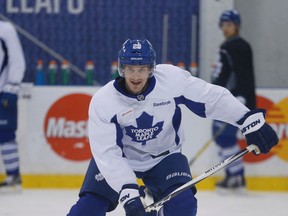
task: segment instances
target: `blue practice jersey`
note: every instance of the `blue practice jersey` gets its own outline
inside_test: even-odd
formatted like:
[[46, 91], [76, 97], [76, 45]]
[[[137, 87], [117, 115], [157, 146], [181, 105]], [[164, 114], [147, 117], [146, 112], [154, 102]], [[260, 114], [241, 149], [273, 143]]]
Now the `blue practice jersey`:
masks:
[[219, 85], [224, 87], [230, 90], [232, 94], [236, 97], [250, 109], [254, 109], [256, 105], [255, 84], [254, 76], [253, 57], [252, 50], [250, 44], [242, 38], [238, 36], [236, 36], [225, 41], [221, 46], [219, 52], [217, 63], [212, 75], [212, 80], [213, 84]]
[[149, 170], [167, 156], [176, 152], [180, 152], [185, 141], [183, 129], [181, 123], [181, 109], [179, 105], [184, 104], [193, 112], [199, 116], [224, 121], [237, 126], [236, 121], [240, 119], [249, 109], [241, 103], [226, 89], [222, 87], [210, 84], [198, 78], [191, 76], [189, 72], [172, 65], [164, 64], [155, 66], [154, 75], [149, 80], [149, 84], [146, 90], [136, 95], [129, 94], [124, 89], [119, 81], [121, 78], [111, 81], [94, 94], [89, 107], [89, 137], [92, 153], [100, 171], [108, 183], [115, 191], [119, 192], [124, 184], [136, 183], [136, 177], [133, 171], [138, 171], [143, 172]]

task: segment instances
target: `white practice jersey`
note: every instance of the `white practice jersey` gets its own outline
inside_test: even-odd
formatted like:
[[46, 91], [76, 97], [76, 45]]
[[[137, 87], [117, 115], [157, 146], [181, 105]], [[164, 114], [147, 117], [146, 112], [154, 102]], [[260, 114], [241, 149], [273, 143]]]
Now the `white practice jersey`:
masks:
[[136, 95], [132, 95], [128, 93], [122, 88], [118, 81], [111, 81], [94, 94], [89, 107], [89, 137], [92, 153], [99, 169], [108, 183], [115, 191], [119, 192], [124, 184], [136, 183], [136, 178], [133, 171], [138, 171], [143, 172], [149, 170], [167, 156], [176, 152], [180, 152], [185, 139], [181, 122], [181, 109], [179, 105], [184, 104], [193, 112], [199, 116], [220, 120], [234, 125], [249, 109], [240, 103], [227, 89], [214, 85], [208, 83], [198, 78], [192, 77], [189, 72], [172, 65], [162, 64], [155, 67], [154, 76], [149, 79], [149, 85], [145, 92]]
[[19, 85], [23, 78], [25, 70], [25, 61], [22, 48], [16, 31], [13, 25], [8, 22], [0, 21], [0, 92], [5, 91], [13, 93], [18, 93]]

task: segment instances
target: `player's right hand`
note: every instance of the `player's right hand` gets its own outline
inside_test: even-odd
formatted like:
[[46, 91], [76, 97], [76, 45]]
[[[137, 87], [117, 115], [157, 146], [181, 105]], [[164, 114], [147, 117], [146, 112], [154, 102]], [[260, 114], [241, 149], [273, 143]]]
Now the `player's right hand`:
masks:
[[278, 144], [279, 140], [276, 133], [269, 124], [266, 123], [265, 118], [265, 114], [266, 114], [265, 110], [261, 109], [255, 109], [248, 112], [238, 121], [237, 122], [240, 126], [241, 131], [245, 136], [248, 144], [254, 144], [259, 148], [260, 152], [265, 154], [269, 152], [271, 148]]
[[128, 184], [123, 186], [121, 191], [120, 194], [119, 200], [120, 202], [123, 206], [125, 210], [126, 214], [126, 216], [155, 216], [157, 215], [157, 211], [146, 212], [144, 207], [141, 201], [139, 192], [137, 184]]

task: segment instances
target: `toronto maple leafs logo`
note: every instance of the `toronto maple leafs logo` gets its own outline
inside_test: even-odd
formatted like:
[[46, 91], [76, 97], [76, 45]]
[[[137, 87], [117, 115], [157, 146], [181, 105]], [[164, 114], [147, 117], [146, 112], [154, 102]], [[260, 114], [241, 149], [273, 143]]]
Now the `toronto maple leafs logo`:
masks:
[[143, 144], [141, 145], [145, 145], [147, 141], [151, 140], [156, 138], [159, 133], [163, 130], [163, 125], [164, 121], [159, 122], [154, 125], [152, 125], [153, 123], [153, 116], [150, 115], [145, 112], [143, 112], [137, 119], [136, 117], [137, 128], [133, 126], [129, 126], [125, 127], [126, 133], [126, 134], [132, 138], [132, 141], [139, 142]]

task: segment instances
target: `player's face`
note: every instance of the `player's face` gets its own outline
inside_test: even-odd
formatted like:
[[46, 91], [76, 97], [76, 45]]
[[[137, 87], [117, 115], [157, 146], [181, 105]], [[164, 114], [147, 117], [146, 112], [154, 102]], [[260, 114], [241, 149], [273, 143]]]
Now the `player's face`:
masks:
[[223, 22], [221, 25], [221, 29], [225, 38], [228, 38], [238, 35], [239, 30], [239, 26], [236, 25], [232, 22]]
[[125, 65], [123, 69], [124, 74], [125, 78], [125, 81], [127, 89], [132, 93], [135, 94], [139, 93], [145, 86], [152, 71], [148, 65]]

